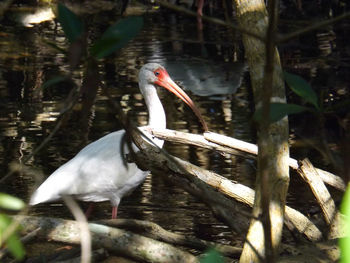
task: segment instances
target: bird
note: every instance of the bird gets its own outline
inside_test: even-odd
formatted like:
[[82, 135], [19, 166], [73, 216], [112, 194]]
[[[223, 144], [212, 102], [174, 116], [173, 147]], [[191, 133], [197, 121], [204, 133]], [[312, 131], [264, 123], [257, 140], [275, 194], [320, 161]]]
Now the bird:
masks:
[[[55, 171], [35, 190], [30, 199], [29, 204], [33, 206], [40, 203], [44, 203], [56, 201], [66, 195], [70, 195], [79, 200], [89, 202], [100, 202], [109, 200], [112, 206], [112, 219], [116, 219], [119, 203], [123, 197], [133, 191], [136, 187], [142, 183], [150, 172], [140, 170], [135, 163], [125, 163], [125, 157], [123, 156], [129, 152], [128, 146], [124, 145], [124, 151], [120, 150], [126, 130], [119, 130], [108, 134], [84, 147], [76, 156], [61, 166]], [[157, 128], [166, 128], [166, 117], [164, 109], [160, 100], [157, 94], [157, 86], [162, 87], [173, 93], [185, 102], [194, 112], [202, 123], [204, 130], [207, 130], [207, 126], [199, 110], [187, 94], [172, 80], [164, 67], [156, 63], [147, 63], [141, 67], [138, 77], [139, 88], [144, 98], [149, 114], [149, 121], [146, 127]], [[148, 138], [160, 148], [163, 146], [164, 141], [156, 138], [147, 133], [147, 128], [146, 133]], [[138, 149], [133, 144], [133, 148]]]

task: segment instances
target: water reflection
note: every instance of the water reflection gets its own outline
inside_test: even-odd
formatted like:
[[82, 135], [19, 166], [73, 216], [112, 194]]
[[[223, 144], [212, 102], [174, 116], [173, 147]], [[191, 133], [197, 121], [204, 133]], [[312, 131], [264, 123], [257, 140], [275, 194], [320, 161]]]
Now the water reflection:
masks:
[[18, 16], [19, 22], [24, 25], [22, 26], [28, 27], [32, 27], [36, 24], [40, 24], [40, 23], [48, 21], [52, 21], [55, 17], [55, 16], [51, 7], [42, 7], [44, 8], [40, 8], [32, 10], [30, 9], [25, 12], [26, 10], [20, 14]]
[[[173, 78], [182, 81], [184, 86], [190, 90], [191, 96], [204, 114], [210, 130], [235, 136], [249, 141], [250, 136], [248, 127], [249, 113], [244, 104], [236, 103], [234, 92], [238, 89], [241, 101], [247, 101], [247, 91], [242, 88], [244, 67], [243, 62], [237, 62], [237, 78], [233, 79], [227, 78], [227, 72], [219, 67], [225, 63], [216, 66], [215, 77], [226, 79], [229, 85], [225, 88], [216, 82], [209, 83], [206, 91], [201, 90], [203, 82], [199, 81], [196, 87], [195, 81], [184, 75], [199, 66], [199, 72], [203, 71], [202, 66], [225, 60], [219, 53], [220, 48], [215, 44], [206, 45], [187, 41], [197, 27], [194, 19], [187, 28], [178, 17], [175, 23], [169, 25], [166, 19], [157, 14], [145, 17], [145, 26], [141, 34], [117, 54], [108, 58], [98, 66], [104, 82], [113, 98], [120, 101], [125, 110], [129, 112], [129, 116], [140, 125], [145, 125], [148, 119], [146, 109], [138, 89], [136, 77], [140, 66], [147, 62], [161, 61], [170, 67], [169, 71]], [[42, 44], [41, 39], [53, 39], [64, 48], [65, 41], [61, 31], [52, 21], [44, 25], [40, 34], [36, 33], [37, 26], [27, 29], [25, 38], [14, 35], [0, 43], [2, 50], [11, 50], [12, 54], [20, 54], [21, 50], [26, 50], [25, 55], [12, 56], [8, 54], [0, 57], [1, 72], [0, 76], [1, 110], [0, 126], [1, 138], [0, 156], [1, 170], [6, 173], [10, 161], [19, 162], [23, 156], [29, 155], [55, 127], [58, 115], [71, 88], [67, 82], [44, 90], [39, 89], [42, 83], [51, 78], [67, 71], [67, 65], [64, 61], [64, 56]], [[122, 201], [118, 216], [151, 220], [171, 230], [210, 239], [223, 239], [223, 233], [230, 232], [213, 217], [207, 207], [179, 188], [173, 186], [160, 177], [151, 175], [146, 179], [145, 183]], [[87, 143], [97, 139], [110, 132], [122, 128], [108, 105], [107, 98], [101, 94], [101, 89], [97, 89], [95, 101], [87, 118], [81, 118], [81, 103], [76, 106], [68, 119], [47, 146], [28, 162], [28, 166], [40, 170], [43, 174], [48, 175], [65, 162], [71, 158]], [[165, 148], [173, 154], [205, 168], [213, 170], [225, 176], [235, 179], [241, 165], [235, 157], [225, 158], [219, 154], [185, 145], [178, 145], [167, 143]], [[161, 91], [160, 95], [166, 109], [169, 128], [194, 133], [203, 132], [197, 119], [188, 107], [165, 91]], [[36, 179], [27, 174], [12, 178], [0, 189], [28, 200]], [[35, 207], [32, 214], [66, 217], [70, 214], [65, 207], [59, 204], [46, 204]], [[110, 203], [104, 203], [99, 206], [93, 219], [110, 217]], [[194, 66], [192, 58], [201, 54], [205, 46], [206, 58]], [[16, 28], [2, 25], [1, 29], [4, 33], [15, 32]], [[85, 72], [81, 71], [76, 72], [75, 80], [78, 84]], [[175, 58], [180, 54], [189, 59], [181, 62]], [[225, 95], [216, 101], [207, 95]], [[204, 32], [203, 38], [211, 38], [208, 32]], [[167, 41], [166, 39], [175, 37], [177, 41]], [[117, 19], [111, 15], [111, 21]], [[102, 27], [106, 25], [95, 25]]]

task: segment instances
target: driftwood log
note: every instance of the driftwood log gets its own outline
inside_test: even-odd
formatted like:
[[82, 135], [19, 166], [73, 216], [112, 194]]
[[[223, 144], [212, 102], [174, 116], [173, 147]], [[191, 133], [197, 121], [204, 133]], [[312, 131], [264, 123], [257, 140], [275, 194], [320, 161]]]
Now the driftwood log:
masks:
[[[167, 262], [171, 263], [190, 262], [198, 262], [197, 258], [191, 254], [168, 244], [158, 241], [127, 231], [98, 224], [90, 223], [88, 225], [91, 233], [93, 246], [100, 248], [104, 248], [111, 252], [145, 262]], [[41, 217], [21, 216], [16, 216], [22, 227], [22, 233], [26, 234], [40, 227], [40, 230], [37, 234], [39, 238], [47, 239], [58, 242], [62, 242], [70, 244], [80, 244], [81, 240], [81, 233], [79, 223], [75, 221], [52, 218]]]

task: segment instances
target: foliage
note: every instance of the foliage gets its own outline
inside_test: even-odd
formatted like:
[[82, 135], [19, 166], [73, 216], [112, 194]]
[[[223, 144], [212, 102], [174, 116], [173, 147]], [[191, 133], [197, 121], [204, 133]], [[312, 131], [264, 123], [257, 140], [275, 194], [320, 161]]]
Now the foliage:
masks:
[[82, 34], [84, 31], [83, 23], [80, 20], [75, 14], [62, 4], [58, 3], [58, 20], [60, 23], [68, 39], [71, 43], [75, 42]]
[[56, 84], [64, 81], [68, 79], [64, 76], [57, 76], [55, 77], [54, 77], [50, 79], [43, 84], [41, 88], [43, 89], [47, 89], [46, 88]]
[[[102, 37], [93, 43], [90, 49], [90, 56], [85, 60], [94, 59], [101, 59], [122, 48], [139, 33], [143, 26], [143, 18], [135, 16], [121, 19], [112, 25], [103, 33]], [[79, 17], [62, 4], [58, 3], [58, 19], [67, 38], [70, 41], [71, 45], [79, 45], [75, 47], [76, 53], [78, 53], [78, 50], [84, 48], [84, 40], [79, 43], [76, 41], [83, 38], [85, 30], [83, 22], [79, 18]], [[43, 84], [43, 88], [68, 80], [67, 77], [62, 76], [58, 76], [49, 80]], [[62, 52], [62, 49], [53, 43], [46, 43], [58, 50]], [[83, 54], [83, 52], [80, 54], [76, 54], [77, 56]], [[76, 58], [77, 62], [80, 58]]]
[[317, 109], [319, 109], [318, 99], [317, 95], [313, 89], [311, 87], [308, 82], [307, 82], [302, 78], [299, 76], [286, 72], [284, 74], [285, 80], [288, 85], [294, 93], [301, 97], [306, 101], [310, 103]]
[[109, 27], [98, 41], [92, 46], [91, 50], [91, 55], [99, 59], [104, 57], [123, 47], [132, 39], [137, 35], [143, 26], [143, 19], [140, 17], [131, 17], [122, 19], [113, 25]]
[[[270, 122], [275, 122], [290, 114], [295, 114], [307, 111], [314, 112], [320, 112], [320, 109], [318, 101], [319, 100], [316, 93], [311, 87], [304, 79], [299, 76], [289, 73], [285, 72], [284, 74], [286, 82], [293, 92], [312, 105], [312, 107], [308, 107], [300, 105], [295, 104], [283, 103], [270, 103], [269, 118]], [[254, 119], [259, 122], [263, 118], [261, 108], [257, 109], [254, 115]]]
[[200, 263], [223, 263], [224, 261], [222, 255], [214, 249], [209, 249], [200, 260]]
[[[18, 236], [15, 231], [16, 229], [12, 231], [10, 227], [13, 223], [12, 219], [8, 216], [4, 214], [0, 214], [0, 248], [5, 244], [13, 256], [18, 260], [23, 259], [25, 255], [25, 251], [23, 246]], [[25, 205], [23, 201], [13, 196], [4, 193], [0, 193], [0, 208], [10, 210], [15, 210], [15, 211], [23, 209]]]
[[22, 200], [10, 195], [4, 193], [0, 193], [0, 207], [4, 209], [11, 210], [20, 210], [24, 208], [25, 204]]
[[[299, 105], [295, 104], [277, 103], [271, 103], [270, 106], [270, 114], [269, 118], [271, 122], [275, 122], [290, 114], [295, 114], [310, 110], [309, 108]], [[263, 118], [262, 113], [261, 109], [257, 110], [254, 116], [255, 120], [260, 120]]]
[[[90, 50], [90, 55], [95, 58], [100, 59], [109, 55], [118, 50], [124, 46], [139, 33], [143, 26], [143, 17], [128, 17], [118, 21], [109, 27], [104, 33], [100, 39], [95, 42], [92, 46]], [[58, 19], [62, 26], [64, 32], [66, 36], [69, 40], [72, 43], [82, 36], [84, 29], [83, 23], [80, 20], [75, 14], [62, 4], [58, 4]]]
[[344, 237], [339, 240], [339, 244], [341, 252], [341, 258], [340, 263], [345, 263], [350, 262], [350, 185], [349, 185], [344, 195], [341, 205], [341, 212], [345, 217], [345, 237]]

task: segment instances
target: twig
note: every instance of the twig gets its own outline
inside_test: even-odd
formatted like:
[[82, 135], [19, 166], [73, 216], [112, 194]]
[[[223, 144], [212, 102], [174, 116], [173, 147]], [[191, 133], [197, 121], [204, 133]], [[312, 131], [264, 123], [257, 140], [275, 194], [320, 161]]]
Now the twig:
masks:
[[331, 19], [319, 22], [309, 26], [307, 26], [301, 29], [288, 34], [277, 38], [276, 43], [282, 43], [287, 41], [298, 36], [303, 34], [308, 33], [315, 30], [340, 21], [349, 17], [350, 17], [350, 12], [347, 12], [343, 14]]
[[38, 232], [40, 231], [40, 227], [37, 228], [23, 237], [21, 238], [21, 242], [24, 243], [26, 243], [32, 240], [33, 240], [33, 238], [37, 236]]

